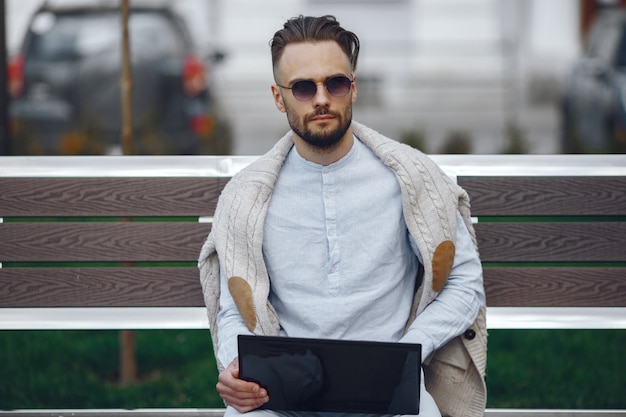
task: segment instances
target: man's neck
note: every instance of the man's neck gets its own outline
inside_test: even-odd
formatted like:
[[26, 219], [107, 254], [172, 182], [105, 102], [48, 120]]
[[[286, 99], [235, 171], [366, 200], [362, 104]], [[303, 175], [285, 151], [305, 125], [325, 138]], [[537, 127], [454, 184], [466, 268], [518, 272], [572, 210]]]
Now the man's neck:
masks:
[[352, 148], [354, 141], [353, 133], [350, 127], [339, 142], [335, 146], [328, 148], [322, 148], [311, 145], [298, 136], [294, 134], [294, 143], [299, 155], [303, 158], [311, 162], [324, 166], [329, 165], [338, 161], [346, 155]]

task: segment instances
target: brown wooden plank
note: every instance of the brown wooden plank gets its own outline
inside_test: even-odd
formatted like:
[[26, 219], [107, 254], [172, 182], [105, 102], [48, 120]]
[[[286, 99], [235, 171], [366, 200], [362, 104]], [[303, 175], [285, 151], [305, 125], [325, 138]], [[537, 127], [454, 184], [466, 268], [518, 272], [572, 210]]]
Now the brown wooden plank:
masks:
[[0, 217], [22, 216], [47, 217], [80, 216], [212, 216], [220, 193], [229, 178], [210, 177], [176, 178], [151, 178], [0, 178]]
[[106, 268], [0, 268], [0, 307], [157, 307], [183, 307], [204, 305], [197, 267], [122, 267]]
[[[154, 306], [173, 307], [202, 306], [203, 302], [197, 267], [119, 268], [0, 268], [0, 307], [85, 307], [108, 306]], [[483, 269], [488, 306], [511, 307], [525, 306], [530, 307], [550, 306], [559, 307], [626, 307], [626, 268], [582, 267], [546, 267], [536, 268], [514, 267], [488, 267]]]
[[513, 223], [505, 222], [483, 223], [478, 222], [475, 227], [482, 262], [613, 262], [626, 261], [626, 249], [625, 245], [626, 227], [626, 222], [537, 222]]
[[514, 307], [626, 307], [626, 267], [543, 267], [537, 268], [515, 267], [485, 267], [484, 272], [484, 279], [487, 302], [487, 306]]
[[121, 261], [131, 262], [148, 261], [197, 261], [202, 244], [211, 229], [210, 223], [182, 222], [69, 222], [63, 223], [41, 222], [17, 222], [15, 223], [0, 223], [0, 262], [44, 262]]
[[478, 216], [626, 216], [626, 177], [582, 177], [570, 176], [568, 177], [458, 177], [458, 183], [466, 189], [471, 198], [472, 214]]

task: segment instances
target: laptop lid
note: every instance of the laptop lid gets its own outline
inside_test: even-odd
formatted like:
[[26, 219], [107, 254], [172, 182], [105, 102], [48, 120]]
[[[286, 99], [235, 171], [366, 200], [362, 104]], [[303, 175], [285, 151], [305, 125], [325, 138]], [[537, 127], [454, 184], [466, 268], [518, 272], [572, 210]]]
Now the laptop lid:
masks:
[[268, 391], [269, 399], [261, 408], [277, 410], [391, 414], [418, 414], [421, 370], [421, 345], [417, 344], [262, 336], [239, 335], [238, 339], [239, 359], [239, 377], [245, 380], [257, 382]]

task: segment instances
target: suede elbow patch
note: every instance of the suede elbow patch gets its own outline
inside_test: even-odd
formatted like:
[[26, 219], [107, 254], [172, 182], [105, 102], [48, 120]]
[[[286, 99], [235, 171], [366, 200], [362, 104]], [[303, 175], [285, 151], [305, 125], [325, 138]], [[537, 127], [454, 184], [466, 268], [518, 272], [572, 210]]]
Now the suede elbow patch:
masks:
[[228, 287], [231, 294], [240, 314], [248, 329], [252, 332], [256, 326], [256, 317], [254, 307], [251, 287], [242, 277], [230, 277], [228, 281]]
[[439, 292], [446, 283], [452, 268], [455, 252], [455, 247], [453, 242], [447, 239], [438, 245], [433, 255], [432, 266], [433, 274], [432, 287], [435, 292]]

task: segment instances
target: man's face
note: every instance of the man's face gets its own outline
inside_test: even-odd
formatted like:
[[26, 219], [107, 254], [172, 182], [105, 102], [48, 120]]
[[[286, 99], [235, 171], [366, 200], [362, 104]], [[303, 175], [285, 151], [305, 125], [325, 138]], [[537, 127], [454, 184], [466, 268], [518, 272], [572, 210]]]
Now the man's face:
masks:
[[307, 42], [290, 44], [286, 46], [276, 68], [276, 82], [284, 87], [292, 87], [295, 82], [302, 80], [310, 80], [317, 84], [317, 89], [315, 94], [310, 100], [302, 101], [295, 98], [291, 90], [277, 85], [272, 86], [272, 91], [277, 108], [281, 111], [286, 113], [290, 126], [297, 136], [310, 145], [318, 149], [332, 149], [341, 142], [349, 128], [352, 117], [352, 104], [356, 98], [356, 85], [352, 82], [349, 93], [339, 98], [330, 94], [324, 84], [329, 78], [336, 76], [345, 76], [353, 80], [349, 59], [336, 42], [331, 41]]

